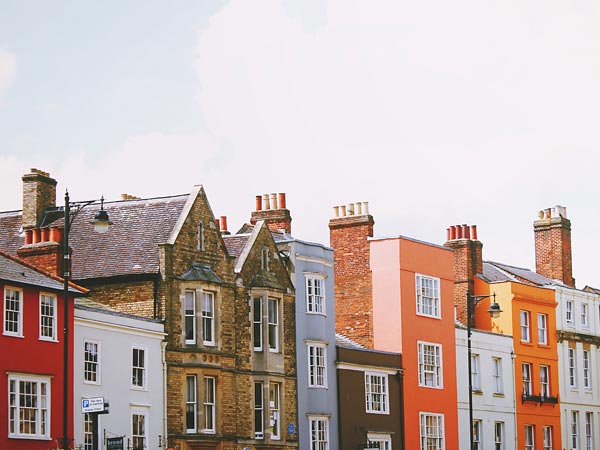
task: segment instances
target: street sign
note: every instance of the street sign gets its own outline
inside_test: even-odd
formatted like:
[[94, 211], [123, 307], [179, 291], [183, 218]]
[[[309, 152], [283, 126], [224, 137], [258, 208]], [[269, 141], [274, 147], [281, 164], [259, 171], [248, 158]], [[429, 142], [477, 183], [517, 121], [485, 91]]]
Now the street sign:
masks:
[[87, 413], [104, 412], [104, 397], [95, 397], [97, 398], [82, 399], [82, 413]]
[[106, 449], [109, 450], [123, 450], [123, 437], [107, 437], [106, 440]]

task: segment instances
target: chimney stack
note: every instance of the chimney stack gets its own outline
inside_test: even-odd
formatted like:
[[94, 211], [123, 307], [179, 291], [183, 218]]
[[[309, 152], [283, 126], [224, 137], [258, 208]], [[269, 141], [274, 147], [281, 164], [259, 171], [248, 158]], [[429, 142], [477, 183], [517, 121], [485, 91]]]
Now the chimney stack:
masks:
[[255, 210], [251, 215], [250, 223], [254, 225], [258, 220], [264, 220], [269, 228], [273, 232], [284, 232], [291, 235], [291, 223], [292, 219], [289, 211], [286, 207], [286, 193], [257, 195], [256, 200]]
[[538, 219], [534, 223], [536, 266], [536, 272], [544, 276], [552, 279], [559, 280], [571, 287], [575, 287], [575, 280], [572, 273], [571, 230], [571, 223], [567, 216], [566, 207], [558, 205], [538, 212]]
[[368, 348], [373, 348], [374, 344], [373, 326], [372, 273], [370, 267], [370, 245], [368, 238], [373, 236], [374, 219], [369, 213], [368, 202], [357, 202], [333, 207], [334, 217], [329, 221], [330, 237], [330, 245], [334, 250], [334, 286], [336, 317], [336, 331], [352, 339]]
[[477, 230], [476, 225], [470, 225], [463, 224], [450, 226], [447, 230], [448, 237], [445, 246], [453, 249], [454, 259], [454, 302], [457, 318], [461, 323], [466, 324], [467, 316], [467, 291], [473, 293], [475, 276], [483, 271], [482, 250], [483, 245], [477, 238]]
[[33, 168], [30, 173], [23, 175], [22, 179], [23, 183], [23, 204], [22, 225], [25, 230], [34, 228], [40, 225], [45, 211], [49, 208], [56, 207], [56, 187], [57, 181], [50, 177], [49, 173]]

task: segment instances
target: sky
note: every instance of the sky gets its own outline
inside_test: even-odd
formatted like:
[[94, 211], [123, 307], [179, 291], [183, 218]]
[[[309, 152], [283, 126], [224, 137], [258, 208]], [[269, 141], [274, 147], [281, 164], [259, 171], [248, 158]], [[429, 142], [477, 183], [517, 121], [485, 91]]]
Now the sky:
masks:
[[58, 180], [58, 199], [68, 187], [72, 201], [101, 197], [115, 201], [124, 193], [148, 198], [189, 193], [194, 185], [203, 184], [216, 216], [226, 215], [233, 233], [249, 220], [256, 194], [285, 192], [296, 238], [329, 244], [328, 222], [336, 205], [368, 200], [377, 236], [403, 235], [443, 245], [448, 225], [477, 224], [485, 259], [534, 269], [533, 223], [540, 209], [565, 205], [572, 224], [573, 269], [578, 287], [600, 286], [598, 176], [600, 153], [600, 5], [596, 0], [508, 0], [496, 2], [476, 0], [374, 1], [334, 0], [217, 0], [167, 2], [156, 0], [105, 1], [101, 2], [2, 0], [0, 27], [0, 211], [21, 209], [21, 176], [36, 167]]

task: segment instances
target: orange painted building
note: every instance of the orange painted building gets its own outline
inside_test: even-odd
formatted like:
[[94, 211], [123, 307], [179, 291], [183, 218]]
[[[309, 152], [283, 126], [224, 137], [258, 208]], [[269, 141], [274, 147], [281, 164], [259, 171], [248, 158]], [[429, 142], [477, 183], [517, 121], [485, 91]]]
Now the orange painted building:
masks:
[[489, 307], [489, 299], [482, 301], [476, 309], [475, 319], [477, 328], [513, 336], [515, 358], [514, 363], [516, 391], [516, 413], [518, 448], [544, 448], [548, 443], [554, 448], [560, 446], [561, 438], [560, 408], [559, 403], [559, 381], [558, 354], [556, 342], [555, 292], [551, 289], [529, 285], [519, 281], [501, 281], [509, 276], [493, 263], [483, 262], [483, 276], [475, 278], [475, 295], [496, 294], [496, 300], [503, 311], [499, 318], [493, 320], [486, 311]]
[[334, 208], [335, 216], [329, 223], [331, 245], [334, 250], [334, 259], [336, 307], [336, 331], [347, 336], [369, 348], [401, 353], [404, 367], [404, 408], [402, 417], [405, 433], [404, 449], [434, 448], [458, 449], [458, 431], [455, 334], [453, 294], [454, 284], [453, 251], [448, 248], [400, 236], [389, 238], [373, 238], [373, 218], [368, 212], [368, 205], [358, 203]]
[[454, 269], [455, 277], [454, 300], [457, 318], [466, 324], [466, 306], [467, 290], [475, 296], [496, 295], [495, 299], [503, 311], [498, 318], [492, 319], [488, 312], [491, 298], [484, 299], [475, 307], [473, 327], [481, 330], [513, 336], [516, 413], [517, 449], [559, 448], [561, 440], [558, 354], [556, 340], [556, 303], [554, 290], [534, 285], [531, 281], [510, 272], [511, 266], [482, 260], [482, 244], [477, 238], [476, 227], [463, 225], [449, 227], [446, 245], [454, 250]]

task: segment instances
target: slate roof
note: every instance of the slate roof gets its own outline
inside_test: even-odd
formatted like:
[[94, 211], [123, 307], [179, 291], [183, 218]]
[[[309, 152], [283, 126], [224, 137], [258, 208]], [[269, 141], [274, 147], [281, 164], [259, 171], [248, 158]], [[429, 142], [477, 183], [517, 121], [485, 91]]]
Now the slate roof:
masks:
[[221, 280], [212, 269], [210, 265], [193, 262], [189, 270], [183, 274], [180, 278], [187, 281], [202, 281], [220, 284], [223, 282]]
[[[104, 206], [112, 223], [108, 232], [104, 234], [94, 232], [91, 221], [99, 209], [100, 204], [92, 204], [81, 210], [73, 221], [69, 239], [69, 243], [73, 251], [73, 280], [81, 280], [122, 275], [149, 274], [159, 273], [159, 249], [158, 244], [167, 242], [175, 226], [188, 199], [189, 194], [177, 196], [109, 202], [105, 202]], [[10, 254], [16, 255], [16, 250], [23, 245], [24, 237], [21, 230], [22, 216], [21, 210], [14, 212], [0, 213], [0, 248]], [[53, 224], [62, 225], [64, 219], [57, 219]]]
[[88, 298], [75, 298], [75, 308], [79, 310], [90, 311], [97, 311], [106, 314], [119, 317], [130, 318], [146, 322], [157, 323], [162, 323], [162, 321], [157, 319], [153, 319], [135, 315], [124, 313], [113, 309], [108, 306], [98, 302], [92, 300]]
[[[0, 279], [12, 283], [16, 283], [22, 285], [27, 285], [55, 291], [63, 291], [64, 285], [62, 279], [46, 273], [6, 253], [0, 252]], [[80, 294], [86, 293], [89, 291], [70, 282], [69, 292]]]
[[241, 254], [247, 243], [250, 238], [250, 234], [237, 234], [235, 235], [226, 235], [222, 236], [227, 250], [230, 256], [234, 256], [234, 267], [237, 266], [238, 261]]
[[483, 261], [483, 278], [488, 282], [496, 282], [513, 281], [536, 286], [547, 286], [551, 285], [560, 286], [567, 286], [559, 280], [550, 279], [526, 268], [522, 268], [491, 261]]

